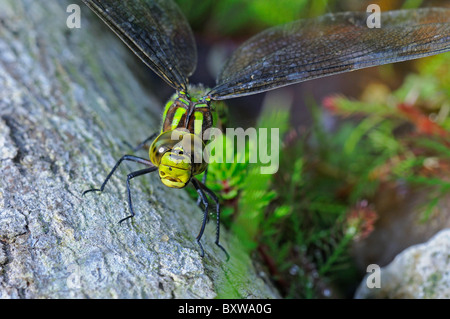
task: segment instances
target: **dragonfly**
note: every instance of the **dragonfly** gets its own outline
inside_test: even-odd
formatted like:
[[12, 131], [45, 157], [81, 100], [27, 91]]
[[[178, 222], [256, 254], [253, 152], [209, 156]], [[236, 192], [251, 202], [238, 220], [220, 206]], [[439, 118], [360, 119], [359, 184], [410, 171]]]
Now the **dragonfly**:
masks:
[[[216, 217], [216, 234], [215, 243], [226, 255], [227, 261], [230, 256], [220, 242], [220, 206], [218, 197], [205, 184], [208, 164], [201, 155], [208, 141], [201, 133], [214, 126], [214, 105], [219, 101], [259, 93], [300, 82], [374, 66], [420, 58], [450, 51], [450, 8], [426, 8], [380, 12], [381, 28], [369, 28], [367, 21], [371, 13], [363, 12], [330, 13], [319, 17], [294, 21], [264, 30], [243, 43], [234, 51], [222, 68], [213, 88], [206, 88], [199, 84], [189, 84], [189, 77], [194, 73], [197, 63], [197, 54], [194, 36], [187, 19], [173, 0], [82, 0], [86, 5], [155, 73], [176, 91], [165, 105], [160, 132], [149, 137], [141, 145], [151, 141], [148, 159], [131, 155], [123, 155], [116, 163], [100, 187], [87, 190], [82, 194], [95, 191], [103, 192], [105, 186], [122, 162], [129, 161], [143, 165], [143, 169], [129, 173], [126, 180], [128, 205], [131, 214], [118, 222], [120, 223], [135, 216], [131, 196], [130, 179], [158, 171], [161, 182], [168, 187], [180, 189], [191, 183], [195, 188], [204, 207], [202, 223], [196, 241], [200, 249], [200, 256], [204, 258], [204, 250], [200, 241], [203, 235], [208, 217], [209, 198], [215, 202]], [[202, 182], [195, 176], [205, 172]]]

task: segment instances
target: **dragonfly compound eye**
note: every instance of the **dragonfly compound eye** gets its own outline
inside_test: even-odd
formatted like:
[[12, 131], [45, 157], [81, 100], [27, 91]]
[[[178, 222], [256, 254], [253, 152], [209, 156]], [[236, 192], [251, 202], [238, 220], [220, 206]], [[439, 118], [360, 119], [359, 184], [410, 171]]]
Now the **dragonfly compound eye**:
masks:
[[180, 134], [173, 134], [172, 135], [173, 131], [168, 131], [160, 134], [154, 141], [149, 149], [149, 156], [151, 161], [155, 166], [159, 167], [162, 158], [165, 153], [171, 150], [182, 140], [183, 136], [183, 132], [180, 131]]

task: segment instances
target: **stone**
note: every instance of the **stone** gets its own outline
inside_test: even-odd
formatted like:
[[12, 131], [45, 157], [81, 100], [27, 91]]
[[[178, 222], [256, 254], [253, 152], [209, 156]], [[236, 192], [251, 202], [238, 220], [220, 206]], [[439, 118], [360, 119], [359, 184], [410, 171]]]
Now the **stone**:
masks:
[[356, 292], [355, 297], [359, 299], [366, 298], [381, 298], [398, 299], [402, 298], [413, 299], [446, 299], [450, 298], [450, 229], [446, 228], [438, 233], [425, 243], [412, 246], [402, 252], [388, 265], [380, 269], [380, 283], [379, 288], [368, 288], [367, 281], [373, 282], [373, 273], [366, 275]]

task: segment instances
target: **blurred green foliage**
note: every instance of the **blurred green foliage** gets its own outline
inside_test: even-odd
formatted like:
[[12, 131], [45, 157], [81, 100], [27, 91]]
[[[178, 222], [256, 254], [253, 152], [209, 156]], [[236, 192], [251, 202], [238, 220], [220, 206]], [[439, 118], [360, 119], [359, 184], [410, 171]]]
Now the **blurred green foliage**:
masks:
[[248, 34], [252, 31], [256, 31], [268, 27], [277, 25], [302, 18], [320, 15], [332, 9], [337, 1], [335, 0], [318, 0], [314, 1], [306, 0], [229, 0], [224, 1], [210, 0], [195, 1], [193, 0], [177, 0], [177, 2], [187, 17], [194, 30], [202, 29], [208, 31], [208, 33], [225, 35], [238, 34]]

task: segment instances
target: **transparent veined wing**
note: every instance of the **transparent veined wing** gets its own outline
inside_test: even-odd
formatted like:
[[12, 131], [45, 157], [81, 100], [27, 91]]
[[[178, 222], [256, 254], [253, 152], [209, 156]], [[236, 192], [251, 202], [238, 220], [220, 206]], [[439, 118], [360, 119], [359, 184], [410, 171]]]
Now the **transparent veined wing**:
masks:
[[176, 4], [171, 0], [82, 0], [85, 4], [97, 14], [128, 46], [144, 63], [171, 86], [177, 90], [185, 90], [190, 75], [195, 71], [197, 60], [197, 54], [195, 42], [192, 31], [186, 19]]
[[295, 83], [330, 75], [373, 66], [402, 61], [433, 55], [450, 50], [450, 8], [425, 8], [421, 9], [390, 11], [381, 13], [381, 28], [369, 28], [367, 24], [369, 13], [363, 12], [350, 12], [329, 14], [316, 18], [296, 21], [268, 29], [256, 35], [241, 45], [231, 56], [218, 77], [216, 86], [208, 94], [214, 101], [258, 93]]

